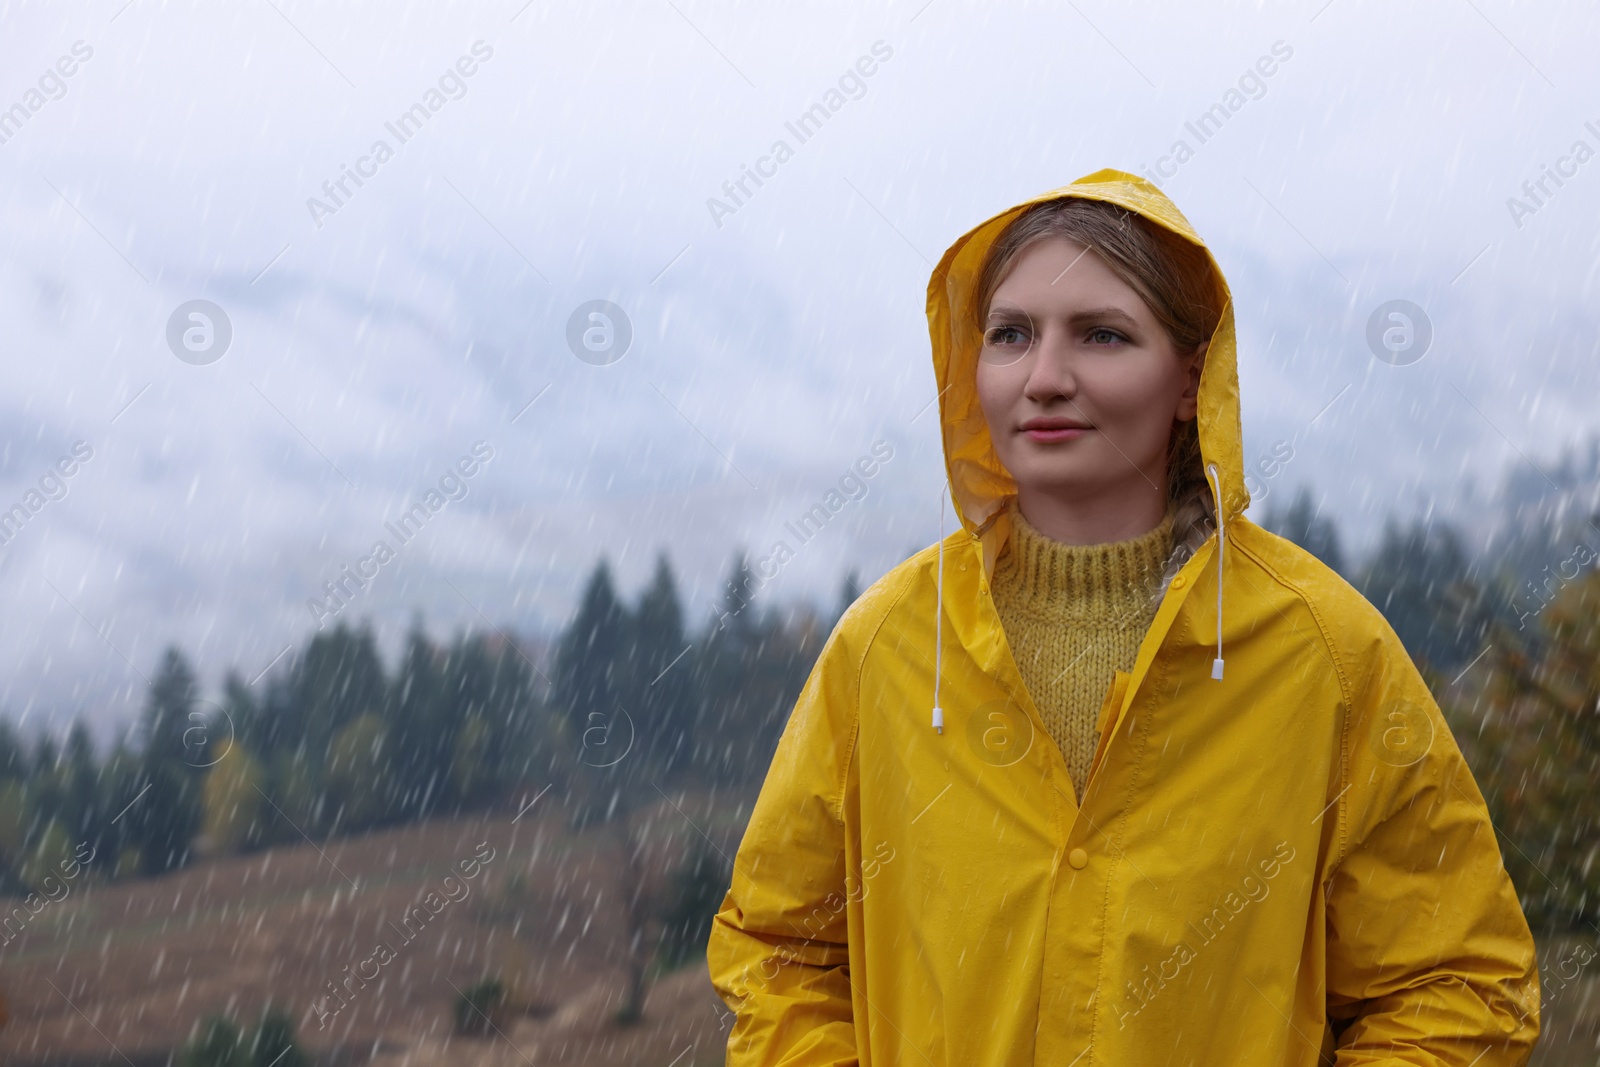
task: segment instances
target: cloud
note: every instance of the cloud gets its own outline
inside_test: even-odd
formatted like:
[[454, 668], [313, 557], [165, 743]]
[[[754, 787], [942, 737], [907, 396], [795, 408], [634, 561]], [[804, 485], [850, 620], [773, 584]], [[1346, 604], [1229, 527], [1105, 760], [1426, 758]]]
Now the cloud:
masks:
[[[1238, 304], [1247, 457], [1298, 433], [1288, 481], [1316, 484], [1359, 544], [1388, 512], [1449, 505], [1461, 474], [1550, 453], [1593, 426], [1592, 227], [1600, 183], [1576, 181], [1519, 231], [1505, 225], [1504, 198], [1571, 142], [1573, 102], [1597, 97], [1578, 29], [1596, 15], [1575, 6], [1506, 25], [1524, 60], [1472, 12], [1412, 13], [1341, 4], [1322, 12], [1173, 7], [1157, 36], [1132, 11], [1097, 12], [1098, 37], [1073, 13], [912, 4], [783, 12], [639, 3], [575, 9], [379, 4], [345, 10], [244, 8], [8, 9], [0, 18], [0, 69], [42, 70], [78, 38], [96, 49], [69, 88], [0, 148], [0, 309], [11, 353], [0, 430], [0, 500], [12, 497], [75, 439], [91, 442], [97, 458], [0, 556], [0, 706], [31, 724], [81, 714], [102, 725], [129, 720], [166, 642], [194, 652], [211, 685], [228, 665], [252, 677], [310, 630], [304, 602], [475, 439], [494, 442], [496, 462], [377, 579], [358, 605], [391, 650], [417, 607], [440, 629], [495, 621], [547, 633], [562, 624], [597, 553], [611, 555], [625, 590], [640, 586], [658, 550], [671, 552], [693, 606], [712, 595], [736, 546], [758, 550], [878, 438], [895, 447], [895, 463], [763, 592], [830, 603], [847, 566], [873, 577], [935, 537], [941, 467], [932, 413], [923, 294], [932, 262], [959, 233], [999, 208], [1107, 165], [1138, 171], [1276, 39], [1295, 47], [1268, 94], [1234, 116], [1167, 187], [1228, 268]], [[719, 229], [706, 217], [705, 195], [758, 157], [780, 127], [880, 38], [895, 49], [864, 95]], [[496, 55], [344, 208], [312, 226], [304, 199], [478, 38]], [[1435, 321], [1435, 351], [1409, 368], [1376, 363], [1360, 340], [1369, 309], [1392, 297], [1417, 301]], [[199, 297], [223, 306], [235, 330], [228, 354], [204, 368], [177, 361], [162, 340], [171, 310]], [[623, 306], [634, 328], [630, 352], [609, 367], [582, 363], [565, 348], [567, 316], [595, 298]]]

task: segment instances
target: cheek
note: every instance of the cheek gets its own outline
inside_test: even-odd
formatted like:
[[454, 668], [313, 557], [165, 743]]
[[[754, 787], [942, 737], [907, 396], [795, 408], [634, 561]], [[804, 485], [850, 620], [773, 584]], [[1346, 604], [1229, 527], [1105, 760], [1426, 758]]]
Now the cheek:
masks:
[[1016, 376], [1011, 369], [980, 363], [975, 374], [975, 389], [979, 403], [997, 445], [1001, 444], [1000, 438], [1004, 436], [995, 432], [1005, 422], [1022, 390], [1022, 380], [1012, 381]]
[[[1102, 416], [1119, 422], [1137, 431], [1147, 429], [1164, 437], [1170, 428], [1185, 384], [1181, 376], [1163, 362], [1142, 360], [1109, 368], [1092, 386]], [[1091, 383], [1085, 383], [1087, 393]]]
[[1156, 367], [1148, 364], [1138, 367], [1109, 367], [1093, 381], [1082, 381], [1081, 389], [1105, 434], [1099, 447], [1115, 447], [1114, 454], [1142, 466], [1157, 462], [1168, 448], [1182, 385]]
[[985, 411], [989, 410], [991, 403], [991, 397], [996, 387], [993, 368], [980, 362], [977, 366], [974, 373], [974, 386], [981, 405]]
[[998, 381], [1000, 374], [995, 373], [995, 368], [984, 363], [979, 363], [973, 383], [974, 389], [978, 390], [978, 404], [984, 411], [984, 417], [992, 424], [995, 414], [1005, 403], [1002, 399], [1002, 382]]

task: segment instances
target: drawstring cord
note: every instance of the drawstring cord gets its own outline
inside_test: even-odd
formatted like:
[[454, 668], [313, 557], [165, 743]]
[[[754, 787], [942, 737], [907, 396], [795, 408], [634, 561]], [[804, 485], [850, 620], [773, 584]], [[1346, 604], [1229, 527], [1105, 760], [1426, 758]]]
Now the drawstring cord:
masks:
[[1217, 653], [1212, 666], [1211, 679], [1222, 680], [1224, 667], [1222, 652], [1222, 568], [1226, 544], [1225, 537], [1225, 518], [1220, 489], [1220, 480], [1215, 463], [1210, 463], [1206, 468], [1213, 487], [1215, 500], [1219, 542], [1217, 561]]
[[942, 588], [943, 574], [945, 499], [949, 491], [949, 486], [947, 481], [941, 493], [940, 503], [938, 557], [935, 628], [936, 632], [936, 650], [934, 666], [932, 720], [932, 727], [942, 735], [943, 725], [943, 710], [939, 703], [940, 678], [942, 663], [942, 633], [943, 627], [942, 604]]

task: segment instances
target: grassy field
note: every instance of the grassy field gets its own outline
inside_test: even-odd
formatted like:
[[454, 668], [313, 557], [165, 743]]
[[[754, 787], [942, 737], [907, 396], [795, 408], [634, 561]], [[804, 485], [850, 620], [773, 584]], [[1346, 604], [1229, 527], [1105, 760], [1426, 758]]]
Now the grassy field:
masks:
[[[653, 1067], [706, 1067], [723, 1062], [725, 1016], [699, 961], [652, 979], [641, 1024], [624, 1027], [613, 1020], [625, 988], [626, 929], [621, 838], [605, 826], [574, 833], [555, 804], [540, 803], [516, 821], [510, 814], [430, 823], [331, 842], [207, 860], [167, 877], [108, 885], [80, 884], [35, 916], [21, 936], [0, 950], [0, 979], [11, 1007], [11, 1024], [0, 1032], [0, 1063], [17, 1067], [158, 1067], [206, 1013], [226, 1011], [249, 1023], [270, 1001], [286, 1006], [297, 1022], [302, 1043], [327, 1067], [370, 1063], [376, 1067], [511, 1067], [518, 1064]], [[1600, 1061], [1599, 960], [1546, 996], [1545, 1036], [1533, 1062], [1541, 1067], [1591, 1067]], [[651, 846], [635, 869], [652, 892], [703, 830], [731, 856], [741, 828], [731, 812], [713, 818], [709, 798], [689, 796], [640, 814]], [[492, 1040], [452, 1036], [455, 992], [487, 975], [500, 975], [511, 985], [510, 1011]], [[1596, 945], [1597, 938], [1562, 937], [1540, 945], [1546, 971]], [[313, 1005], [348, 969], [375, 977], [347, 980], [344, 1008], [320, 1019]], [[474, 879], [445, 883], [458, 864], [493, 849]], [[366, 965], [380, 941], [393, 948], [393, 959]]]
[[[250, 1023], [270, 1001], [286, 1006], [297, 1022], [302, 1044], [327, 1063], [370, 1063], [384, 1067], [515, 1063], [616, 1065], [657, 1064], [678, 1067], [722, 1062], [719, 1003], [700, 963], [657, 977], [650, 986], [642, 1024], [622, 1028], [612, 1021], [625, 986], [626, 923], [622, 919], [621, 840], [605, 827], [573, 835], [562, 812], [547, 804], [521, 817], [445, 820], [315, 846], [310, 844], [205, 861], [161, 879], [75, 887], [65, 899], [47, 906], [0, 955], [0, 975], [11, 1009], [11, 1022], [0, 1034], [0, 1062], [10, 1065], [163, 1063], [203, 1014], [226, 1011]], [[481, 1040], [451, 1036], [455, 992], [488, 975], [502, 976], [512, 988], [503, 1039]], [[651, 847], [640, 870], [658, 882], [700, 826], [710, 828], [691, 798], [677, 798], [687, 814], [651, 811]], [[343, 980], [345, 1007], [320, 1016], [312, 1004]], [[469, 882], [456, 867], [489, 850], [494, 855]], [[374, 955], [380, 941], [392, 949], [392, 959]]]

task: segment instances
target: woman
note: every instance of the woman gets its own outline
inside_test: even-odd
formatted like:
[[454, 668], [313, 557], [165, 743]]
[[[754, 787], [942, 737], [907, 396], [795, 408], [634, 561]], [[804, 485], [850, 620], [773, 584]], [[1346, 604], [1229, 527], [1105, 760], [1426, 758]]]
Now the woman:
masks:
[[963, 528], [890, 572], [851, 607], [824, 648], [791, 716], [754, 811], [708, 945], [712, 981], [735, 1014], [729, 1064], [1061, 1065], [1523, 1064], [1539, 1031], [1535, 953], [1481, 796], [1425, 684], [1383, 616], [1315, 557], [1247, 520], [1231, 298], [1220, 270], [1186, 220], [1152, 183], [1107, 169], [1003, 212], [958, 239], [932, 276], [928, 306], [950, 494]]

